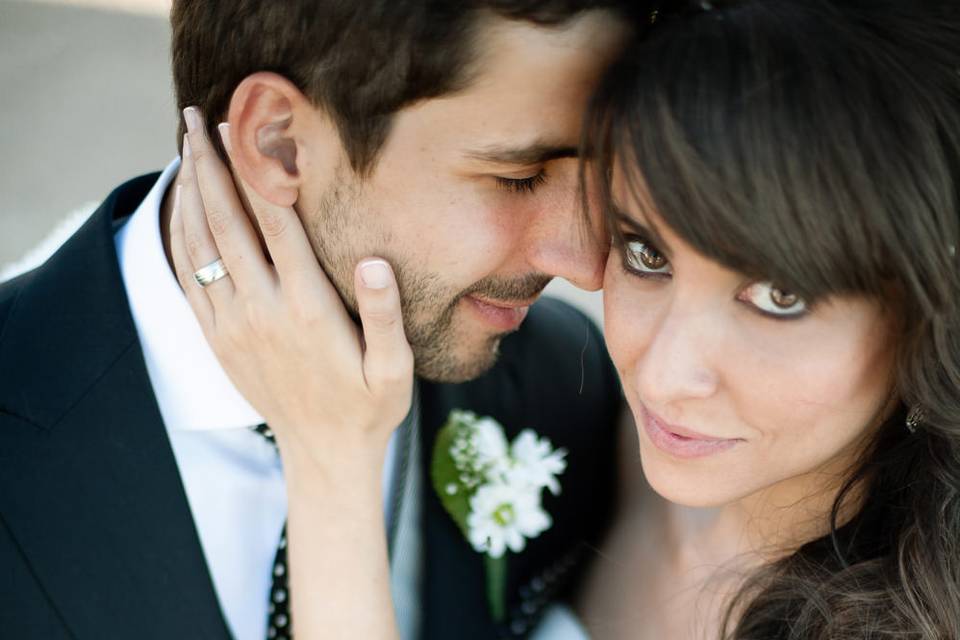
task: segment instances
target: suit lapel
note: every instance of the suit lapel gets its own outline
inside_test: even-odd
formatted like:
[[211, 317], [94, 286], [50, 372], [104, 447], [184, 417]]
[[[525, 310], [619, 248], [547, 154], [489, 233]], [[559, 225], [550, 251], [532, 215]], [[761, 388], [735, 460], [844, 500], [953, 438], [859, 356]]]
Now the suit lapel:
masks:
[[27, 276], [0, 340], [0, 380], [17, 380], [15, 387], [0, 392], [0, 513], [45, 591], [74, 636], [81, 639], [132, 638], [230, 638], [208, 572], [167, 435], [148, 378], [122, 284], [113, 243], [113, 220], [130, 214], [157, 178], [149, 175], [118, 188], [70, 242], [41, 269]]
[[438, 431], [452, 408], [468, 408], [466, 385], [451, 386], [422, 383], [422, 478], [424, 514], [423, 543], [426, 550], [422, 599], [424, 610], [422, 636], [425, 640], [442, 640], [453, 636], [463, 640], [497, 638], [496, 628], [490, 619], [485, 592], [485, 575], [482, 557], [471, 548], [456, 525], [443, 508], [433, 489], [429, 474], [435, 439]]

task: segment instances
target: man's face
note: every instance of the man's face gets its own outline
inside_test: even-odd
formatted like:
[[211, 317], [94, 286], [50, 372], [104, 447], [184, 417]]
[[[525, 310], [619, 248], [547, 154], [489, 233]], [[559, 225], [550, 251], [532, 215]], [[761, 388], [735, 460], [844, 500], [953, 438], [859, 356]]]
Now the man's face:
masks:
[[[387, 258], [396, 270], [403, 300], [406, 332], [415, 353], [418, 374], [430, 379], [454, 382], [474, 378], [494, 364], [501, 338], [519, 327], [527, 308], [555, 275], [594, 291], [601, 285], [605, 250], [599, 230], [593, 232], [582, 222], [576, 153], [585, 105], [602, 72], [619, 48], [625, 28], [609, 14], [592, 11], [558, 29], [547, 29], [523, 22], [492, 19], [482, 32], [477, 76], [465, 91], [421, 102], [398, 112], [373, 174], [362, 181], [344, 164], [335, 175], [304, 175], [311, 191], [302, 190], [297, 206], [318, 257], [349, 306], [354, 309], [353, 270], [359, 259], [373, 255]], [[307, 171], [321, 163], [305, 162]]]

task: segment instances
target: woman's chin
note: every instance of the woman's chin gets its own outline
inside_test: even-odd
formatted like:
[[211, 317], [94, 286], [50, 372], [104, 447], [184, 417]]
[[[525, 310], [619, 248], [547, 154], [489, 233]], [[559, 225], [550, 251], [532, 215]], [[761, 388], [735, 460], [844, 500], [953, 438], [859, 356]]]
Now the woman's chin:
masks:
[[664, 461], [658, 451], [646, 451], [641, 444], [640, 455], [644, 475], [647, 482], [653, 490], [667, 501], [681, 506], [701, 508], [712, 508], [724, 506], [741, 498], [745, 494], [737, 487], [731, 486], [731, 477], [720, 470], [697, 469], [688, 461]]

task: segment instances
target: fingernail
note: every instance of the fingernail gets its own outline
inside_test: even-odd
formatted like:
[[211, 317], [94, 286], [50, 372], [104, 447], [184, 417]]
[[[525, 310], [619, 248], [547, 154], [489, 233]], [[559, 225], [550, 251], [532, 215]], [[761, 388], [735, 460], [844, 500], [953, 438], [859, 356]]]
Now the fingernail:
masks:
[[389, 286], [391, 279], [390, 269], [386, 262], [382, 260], [372, 260], [362, 264], [360, 271], [362, 281], [367, 288], [374, 289], [384, 289]]
[[189, 141], [187, 136], [185, 134], [183, 141], [183, 150], [182, 152], [184, 157], [190, 157], [192, 152], [191, 151]]
[[200, 129], [201, 125], [199, 111], [194, 107], [188, 107], [183, 110], [184, 117], [188, 130], [192, 133]]
[[230, 128], [228, 123], [224, 122], [217, 126], [223, 145], [226, 150], [228, 154], [232, 152], [230, 141]]

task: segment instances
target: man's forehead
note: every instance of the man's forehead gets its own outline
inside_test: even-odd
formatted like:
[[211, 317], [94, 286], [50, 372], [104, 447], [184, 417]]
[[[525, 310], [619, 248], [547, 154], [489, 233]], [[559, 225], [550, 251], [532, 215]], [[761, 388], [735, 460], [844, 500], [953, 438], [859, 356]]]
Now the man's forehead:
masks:
[[627, 31], [611, 13], [592, 11], [572, 19], [561, 27], [545, 27], [522, 21], [498, 19], [483, 39], [470, 83], [459, 91], [416, 103], [398, 113], [390, 140], [408, 150], [414, 145], [426, 152], [445, 155], [455, 153], [459, 158], [473, 161], [517, 165], [532, 165], [551, 160], [576, 157], [584, 111], [588, 99], [605, 69], [620, 49], [619, 35]]
[[529, 22], [501, 19], [488, 29], [488, 36], [480, 38], [477, 63], [472, 80], [458, 96], [451, 96], [451, 103], [475, 115], [474, 122], [484, 122], [492, 132], [501, 129], [506, 138], [496, 136], [479, 147], [472, 144], [471, 155], [478, 157], [503, 156], [528, 156], [569, 157], [579, 140], [579, 130], [586, 103], [606, 68], [620, 50], [627, 27], [609, 11], [596, 10], [583, 13], [560, 26], [539, 26]]
[[413, 147], [424, 153], [472, 162], [517, 165], [533, 165], [559, 159], [577, 157], [583, 110], [582, 101], [573, 97], [547, 111], [535, 96], [519, 99], [508, 97], [494, 103], [466, 95], [424, 101], [397, 113], [388, 145], [409, 152]]

